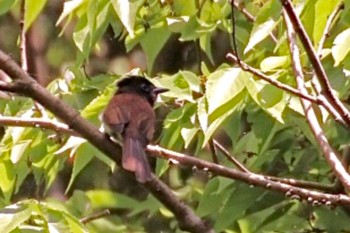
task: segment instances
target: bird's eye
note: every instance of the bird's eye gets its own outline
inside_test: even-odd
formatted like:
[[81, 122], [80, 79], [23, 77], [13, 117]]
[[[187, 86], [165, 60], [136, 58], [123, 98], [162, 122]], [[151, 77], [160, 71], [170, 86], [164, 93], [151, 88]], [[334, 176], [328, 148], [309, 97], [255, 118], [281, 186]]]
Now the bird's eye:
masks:
[[148, 92], [149, 90], [149, 86], [147, 84], [143, 83], [142, 82], [141, 86], [140, 86], [143, 91]]

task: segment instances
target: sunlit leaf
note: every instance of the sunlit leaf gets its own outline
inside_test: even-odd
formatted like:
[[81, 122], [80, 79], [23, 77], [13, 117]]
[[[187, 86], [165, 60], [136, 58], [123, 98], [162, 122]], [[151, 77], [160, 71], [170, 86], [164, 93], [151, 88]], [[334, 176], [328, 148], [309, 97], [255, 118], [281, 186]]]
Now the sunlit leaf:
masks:
[[21, 224], [24, 222], [31, 216], [32, 210], [30, 207], [22, 204], [16, 204], [5, 207], [4, 209], [0, 210], [0, 228], [2, 232], [11, 232]]
[[131, 37], [134, 37], [134, 27], [136, 14], [137, 8], [137, 2], [130, 1], [126, 0], [113, 0], [112, 3], [114, 9], [118, 15], [121, 21]]
[[209, 114], [213, 112], [218, 108], [228, 102], [242, 91], [244, 87], [244, 79], [248, 79], [250, 75], [238, 68], [230, 68], [226, 69], [219, 70], [211, 74], [208, 78], [206, 85], [206, 95], [208, 103], [208, 112]]
[[248, 43], [244, 50], [244, 54], [245, 53], [249, 52], [252, 48], [266, 38], [269, 34], [274, 29], [276, 22], [272, 19], [270, 19], [265, 22], [261, 24], [256, 24], [253, 29]]
[[335, 62], [334, 66], [338, 66], [344, 59], [349, 52], [350, 50], [350, 44], [347, 42], [350, 41], [350, 29], [347, 29], [345, 30], [339, 34], [338, 34], [333, 43], [334, 44], [332, 48], [332, 55], [335, 61]]
[[278, 68], [284, 67], [288, 61], [289, 57], [287, 56], [271, 56], [273, 57], [268, 57], [263, 60], [260, 64], [260, 67], [263, 72], [271, 71]]
[[64, 4], [63, 10], [58, 20], [57, 21], [56, 25], [60, 24], [64, 18], [65, 18], [80, 6], [87, 1], [85, 0], [69, 0], [71, 1], [66, 1]]

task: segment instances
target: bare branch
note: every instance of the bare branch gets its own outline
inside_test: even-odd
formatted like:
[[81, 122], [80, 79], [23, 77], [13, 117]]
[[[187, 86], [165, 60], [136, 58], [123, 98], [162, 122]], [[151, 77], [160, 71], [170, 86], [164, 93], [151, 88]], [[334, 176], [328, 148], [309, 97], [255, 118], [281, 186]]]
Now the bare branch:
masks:
[[[306, 118], [311, 129], [314, 135], [316, 140], [320, 146], [326, 159], [334, 172], [341, 182], [346, 188], [348, 190], [350, 190], [350, 176], [342, 165], [341, 161], [338, 159], [338, 155], [336, 153], [330, 145], [319, 123], [316, 115], [310, 102], [304, 99], [300, 99], [305, 113]], [[299, 49], [297, 45], [296, 39], [296, 35], [288, 15], [284, 9], [283, 14], [287, 30], [287, 36], [289, 41], [289, 45], [292, 61], [292, 66], [295, 76], [298, 88], [302, 93], [308, 93], [304, 85], [304, 77], [301, 65]]]
[[26, 9], [25, 5], [26, 5], [25, 0], [21, 0], [20, 15], [20, 53], [21, 67], [23, 71], [27, 72], [28, 70], [28, 66], [26, 48], [26, 40], [25, 21], [25, 15]]
[[233, 169], [228, 168], [223, 166], [198, 159], [192, 156], [190, 156], [162, 148], [156, 145], [148, 145], [147, 150], [151, 153], [156, 154], [156, 155], [167, 159], [171, 159], [177, 161], [182, 165], [186, 165], [192, 167], [196, 166], [198, 169], [202, 169], [215, 174], [232, 179], [239, 180], [245, 182], [249, 184], [254, 185], [275, 191], [283, 193], [287, 196], [293, 199], [304, 200], [312, 204], [341, 205], [350, 205], [350, 197], [346, 195], [338, 194], [327, 194], [316, 191], [311, 191], [307, 189], [300, 188], [290, 185], [274, 181], [268, 180], [265, 176], [252, 173], [243, 172]]
[[86, 224], [92, 221], [108, 216], [111, 214], [110, 211], [111, 210], [106, 209], [100, 212], [96, 213], [95, 213], [89, 216], [85, 217], [81, 219], [80, 218], [80, 222], [83, 224]]
[[330, 103], [334, 106], [348, 126], [350, 126], [350, 113], [340, 100], [335, 96], [334, 91], [331, 86], [328, 79], [327, 75], [321, 63], [321, 62], [314, 49], [311, 41], [307, 34], [305, 29], [302, 24], [300, 19], [297, 15], [292, 4], [291, 0], [280, 0], [283, 6], [290, 19], [292, 24], [302, 43], [308, 56], [313, 67], [316, 75], [319, 81], [322, 88], [322, 92]]
[[14, 117], [0, 116], [0, 125], [6, 126], [21, 127], [31, 127], [49, 129], [53, 131], [58, 132], [64, 133], [70, 135], [79, 136], [79, 134], [74, 131], [75, 130], [69, 129], [67, 125], [60, 122], [55, 122], [51, 120], [39, 118], [34, 118], [24, 119], [20, 117]]
[[[77, 132], [68, 128], [68, 126], [63, 123], [55, 121], [49, 119], [35, 118], [25, 119], [18, 117], [10, 117], [0, 116], [0, 125], [6, 126], [23, 127], [33, 127], [47, 129], [58, 132], [67, 134], [68, 135], [81, 137]], [[282, 183], [289, 184], [296, 187], [307, 188], [324, 191], [331, 193], [333, 193], [335, 189], [333, 185], [326, 185], [314, 182], [299, 180], [288, 178], [282, 178], [263, 175], [266, 179], [271, 180]], [[242, 172], [251, 173], [246, 167], [237, 160], [219, 143], [215, 140], [213, 140], [214, 146], [224, 154], [227, 159], [235, 164]], [[193, 165], [197, 167], [197, 164]]]
[[250, 173], [250, 171], [233, 156], [218, 142], [215, 140], [213, 140], [215, 146], [223, 153], [226, 158], [230, 161], [240, 170], [244, 172]]

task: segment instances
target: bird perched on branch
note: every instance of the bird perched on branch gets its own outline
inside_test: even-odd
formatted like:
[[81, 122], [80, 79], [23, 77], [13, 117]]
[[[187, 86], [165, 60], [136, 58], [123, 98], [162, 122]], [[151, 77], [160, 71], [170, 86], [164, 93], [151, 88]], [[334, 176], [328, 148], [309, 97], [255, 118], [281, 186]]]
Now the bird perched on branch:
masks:
[[114, 137], [122, 136], [122, 143], [123, 147], [122, 158], [122, 167], [127, 170], [135, 173], [135, 177], [139, 182], [144, 183], [150, 180], [151, 176], [151, 170], [145, 152], [145, 148], [153, 136], [155, 124], [155, 114], [153, 107], [158, 94], [168, 91], [168, 89], [156, 87], [148, 80], [141, 76], [130, 76], [123, 79], [117, 83], [118, 90], [112, 98], [102, 116], [103, 123], [106, 133]]

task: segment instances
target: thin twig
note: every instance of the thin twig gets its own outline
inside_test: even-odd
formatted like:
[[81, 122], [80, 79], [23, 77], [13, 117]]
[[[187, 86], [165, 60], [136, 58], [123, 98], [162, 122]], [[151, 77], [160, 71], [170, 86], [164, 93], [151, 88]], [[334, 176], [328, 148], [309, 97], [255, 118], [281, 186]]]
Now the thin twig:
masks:
[[[312, 131], [316, 140], [320, 146], [327, 161], [333, 171], [340, 180], [347, 190], [350, 190], [350, 176], [344, 168], [341, 162], [338, 158], [339, 157], [330, 145], [319, 123], [316, 115], [310, 102], [304, 99], [300, 99], [305, 113], [305, 116]], [[293, 29], [293, 26], [287, 13], [286, 10], [283, 10], [283, 15], [287, 30], [287, 37], [289, 41], [290, 54], [291, 54], [293, 72], [294, 72], [297, 84], [299, 91], [303, 93], [308, 93], [304, 85], [304, 77], [301, 64], [299, 48], [298, 48], [296, 40], [296, 35]]]
[[212, 161], [216, 164], [219, 164], [217, 153], [214, 140], [212, 139], [210, 139], [208, 143], [209, 143], [209, 146], [212, 157]]
[[[301, 98], [303, 98], [310, 101], [315, 103], [318, 104], [320, 103], [316, 96], [315, 97], [307, 93], [302, 93], [298, 90], [290, 86], [280, 82], [275, 79], [273, 79], [265, 74], [259, 70], [252, 67], [242, 61], [241, 61], [237, 64], [239, 64], [242, 69], [242, 70], [247, 71], [251, 73], [259, 78], [264, 80], [269, 83], [285, 91]], [[225, 56], [235, 62], [239, 62], [236, 56], [230, 53]]]
[[26, 9], [25, 5], [26, 5], [25, 0], [23, 0], [21, 1], [20, 14], [20, 23], [19, 21], [20, 27], [20, 55], [21, 67], [23, 71], [27, 72], [28, 70], [28, 66], [26, 48], [26, 40], [25, 21], [25, 15]]
[[69, 128], [66, 124], [59, 122], [47, 119], [37, 118], [33, 118], [25, 119], [20, 117], [16, 117], [0, 116], [0, 125], [6, 126], [21, 127], [29, 127], [40, 128], [49, 129], [56, 132], [59, 132], [74, 136], [78, 136], [80, 135], [73, 130]]
[[233, 49], [234, 53], [237, 58], [238, 63], [240, 63], [241, 60], [238, 51], [238, 49], [236, 41], [236, 24], [235, 9], [234, 4], [235, 0], [231, 0], [231, 13], [232, 29], [232, 39]]
[[233, 156], [218, 142], [215, 140], [213, 140], [215, 147], [217, 147], [229, 161], [230, 161], [241, 171], [249, 173], [251, 172], [242, 164]]
[[[232, 6], [232, 1], [233, 3], [235, 8], [239, 10], [246, 18], [248, 21], [254, 23], [256, 19], [255, 20], [255, 16], [254, 16], [246, 9], [242, 3], [238, 3], [237, 0], [230, 0], [231, 2], [231, 8]], [[277, 43], [277, 39], [276, 38], [272, 32], [270, 32], [269, 35], [274, 42], [275, 43]], [[232, 12], [232, 7], [231, 10]], [[239, 2], [241, 2], [240, 0]]]
[[[27, 42], [25, 24], [26, 20], [25, 16], [26, 12], [26, 0], [22, 0], [21, 2], [20, 13], [20, 43], [20, 55], [21, 67], [23, 71], [28, 72], [28, 67], [27, 48]], [[48, 117], [48, 116], [44, 109], [41, 105], [36, 102], [34, 102], [34, 106], [37, 111], [44, 117]]]
[[340, 11], [344, 9], [344, 3], [342, 0], [336, 7], [334, 11], [330, 14], [328, 18], [325, 26], [324, 31], [320, 40], [318, 44], [317, 54], [320, 58], [324, 44], [326, 40], [330, 35], [331, 28], [334, 23], [334, 21], [337, 16], [340, 12]]
[[92, 221], [108, 216], [111, 214], [109, 209], [105, 209], [105, 210], [95, 213], [89, 216], [83, 217], [85, 218], [80, 219], [80, 221], [82, 224], [86, 224]]

